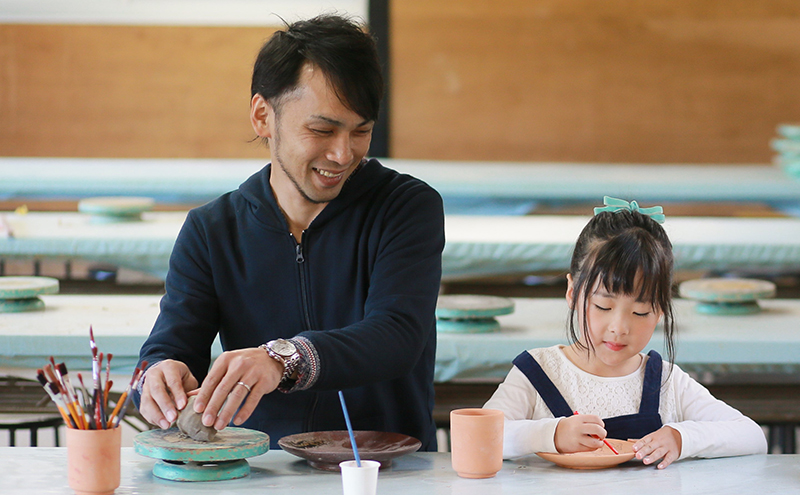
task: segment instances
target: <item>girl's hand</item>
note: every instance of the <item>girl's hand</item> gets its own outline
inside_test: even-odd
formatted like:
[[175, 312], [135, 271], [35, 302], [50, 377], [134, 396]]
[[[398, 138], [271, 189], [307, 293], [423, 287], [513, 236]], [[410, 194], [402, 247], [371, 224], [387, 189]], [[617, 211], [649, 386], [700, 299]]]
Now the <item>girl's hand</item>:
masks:
[[646, 466], [662, 458], [662, 462], [658, 464], [657, 469], [664, 469], [674, 461], [680, 457], [682, 445], [682, 441], [680, 433], [676, 430], [668, 426], [664, 426], [658, 430], [644, 437], [635, 443], [633, 447], [636, 459], [642, 460]]
[[560, 420], [556, 428], [554, 440], [556, 448], [559, 453], [570, 453], [597, 450], [603, 446], [602, 439], [606, 438], [606, 432], [604, 428], [604, 424], [600, 417], [595, 415], [574, 415]]

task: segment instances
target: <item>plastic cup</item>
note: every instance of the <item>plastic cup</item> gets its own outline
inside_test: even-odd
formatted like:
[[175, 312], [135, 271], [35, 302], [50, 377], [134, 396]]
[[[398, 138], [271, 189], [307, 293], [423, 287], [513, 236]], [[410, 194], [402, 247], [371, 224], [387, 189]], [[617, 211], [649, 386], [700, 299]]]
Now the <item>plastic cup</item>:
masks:
[[504, 415], [502, 411], [489, 409], [469, 408], [453, 410], [450, 415], [451, 458], [453, 468], [460, 477], [467, 478], [489, 478], [494, 476], [502, 467]]
[[68, 484], [78, 495], [107, 495], [113, 493], [120, 483], [120, 466], [121, 428], [102, 430], [84, 430], [68, 428], [66, 432], [68, 463]]
[[371, 460], [361, 460], [361, 467], [358, 467], [356, 460], [344, 461], [339, 464], [342, 476], [343, 495], [376, 495], [378, 474], [380, 466], [380, 462]]

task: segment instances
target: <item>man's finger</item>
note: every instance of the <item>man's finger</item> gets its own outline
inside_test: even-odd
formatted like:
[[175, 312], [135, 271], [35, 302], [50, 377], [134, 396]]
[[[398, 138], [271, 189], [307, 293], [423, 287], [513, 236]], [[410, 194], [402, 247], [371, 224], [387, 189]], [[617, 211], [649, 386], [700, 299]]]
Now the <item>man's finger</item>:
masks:
[[216, 430], [221, 430], [228, 425], [239, 407], [244, 401], [248, 393], [248, 389], [245, 387], [237, 383], [233, 387], [226, 400], [217, 418], [214, 426]]
[[254, 388], [248, 395], [243, 405], [242, 405], [234, 418], [234, 424], [238, 426], [248, 419], [259, 403], [263, 395]]
[[[226, 373], [227, 366], [224, 366], [225, 355], [223, 354], [215, 362], [209, 373], [203, 381], [195, 400], [194, 407], [195, 412], [203, 414], [210, 403], [213, 396]], [[216, 413], [216, 408], [214, 412]]]
[[151, 421], [163, 429], [167, 429], [177, 416], [172, 398], [169, 394], [166, 385], [163, 380], [163, 375], [156, 373], [145, 382], [145, 392], [142, 398], [143, 403], [147, 403], [152, 400], [154, 412]]
[[167, 427], [169, 426], [160, 409], [154, 400], [148, 395], [143, 395], [140, 404], [140, 413], [151, 424], [163, 427], [161, 422], [167, 423]]

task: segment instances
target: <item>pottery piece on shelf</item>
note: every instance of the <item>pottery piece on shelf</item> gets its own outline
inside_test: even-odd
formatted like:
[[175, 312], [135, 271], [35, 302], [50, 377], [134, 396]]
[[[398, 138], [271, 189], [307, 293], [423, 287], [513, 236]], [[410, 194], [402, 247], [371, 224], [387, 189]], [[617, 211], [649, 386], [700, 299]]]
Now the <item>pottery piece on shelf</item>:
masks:
[[436, 309], [437, 325], [437, 331], [448, 333], [485, 333], [500, 330], [500, 324], [494, 317], [513, 313], [514, 303], [511, 299], [502, 297], [481, 295], [444, 295], [439, 296]]
[[155, 203], [154, 199], [146, 197], [119, 196], [121, 197], [98, 197], [86, 198], [79, 201], [78, 206], [78, 211], [82, 213], [90, 214], [93, 223], [108, 223], [132, 221], [137, 221], [141, 219], [141, 213], [152, 209]]
[[794, 140], [800, 140], [800, 124], [779, 124], [777, 127], [778, 134], [787, 139]]
[[774, 297], [776, 290], [775, 284], [764, 280], [740, 278], [707, 278], [685, 281], [679, 285], [679, 295], [684, 298], [698, 301], [697, 311], [704, 314], [727, 315], [736, 315], [757, 313], [761, 310], [757, 300]]
[[33, 276], [0, 276], [0, 313], [7, 313], [39, 310], [44, 308], [44, 302], [37, 296], [45, 294], [54, 294], [59, 292], [59, 283], [58, 279], [49, 277]]

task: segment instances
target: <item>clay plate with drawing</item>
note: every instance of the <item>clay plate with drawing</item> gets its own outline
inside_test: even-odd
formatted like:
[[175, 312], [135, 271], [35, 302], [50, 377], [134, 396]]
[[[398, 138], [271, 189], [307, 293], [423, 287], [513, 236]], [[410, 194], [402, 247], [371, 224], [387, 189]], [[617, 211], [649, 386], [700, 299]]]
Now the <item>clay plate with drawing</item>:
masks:
[[634, 442], [614, 439], [607, 439], [620, 454], [615, 454], [605, 445], [601, 448], [594, 451], [565, 454], [540, 452], [537, 455], [560, 466], [573, 469], [601, 469], [617, 465], [634, 458], [633, 446]]

